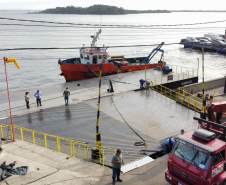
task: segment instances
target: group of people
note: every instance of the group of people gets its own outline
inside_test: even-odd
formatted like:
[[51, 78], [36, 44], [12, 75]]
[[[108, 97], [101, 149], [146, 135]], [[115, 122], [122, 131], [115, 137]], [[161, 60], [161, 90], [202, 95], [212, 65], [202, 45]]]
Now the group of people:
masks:
[[[140, 89], [144, 89], [146, 86], [147, 89], [149, 89], [152, 82], [151, 80], [151, 82], [147, 79], [148, 80], [141, 79], [139, 80], [140, 84]], [[145, 85], [145, 87], [143, 86]]]
[[[38, 89], [37, 91], [34, 95], [36, 98], [37, 106], [40, 106], [38, 105], [43, 106], [41, 105], [41, 101], [42, 91], [41, 93]], [[25, 92], [25, 100], [27, 108], [28, 110], [30, 108], [29, 101], [29, 92]]]
[[[34, 95], [36, 98], [37, 107], [38, 106], [42, 106], [41, 102], [42, 92], [38, 90], [37, 91]], [[65, 105], [68, 105], [69, 100], [70, 92], [68, 88], [68, 86], [65, 91], [63, 93], [64, 98], [65, 102]], [[25, 92], [25, 100], [27, 109], [31, 108], [30, 107], [29, 102], [29, 92]]]

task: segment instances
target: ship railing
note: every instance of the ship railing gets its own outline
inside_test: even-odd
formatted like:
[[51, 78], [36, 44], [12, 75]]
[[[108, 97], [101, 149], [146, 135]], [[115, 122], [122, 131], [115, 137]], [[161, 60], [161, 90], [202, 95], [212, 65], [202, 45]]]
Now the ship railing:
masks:
[[[43, 133], [32, 130], [18, 126], [14, 125], [14, 136], [16, 140], [21, 140], [53, 150], [66, 154], [69, 154], [67, 158], [74, 157], [81, 158], [86, 160], [92, 162], [92, 161], [103, 165], [104, 166], [106, 162], [111, 163], [111, 159], [113, 155], [116, 151], [116, 149], [111, 148], [103, 146], [99, 146], [98, 149], [99, 150], [98, 154], [94, 154], [93, 155], [92, 150], [96, 150], [96, 147], [91, 146], [87, 145], [87, 143], [80, 141], [65, 138], [48, 134]], [[2, 140], [12, 140], [12, 129], [11, 125], [7, 125], [1, 124], [0, 125], [1, 136]]]
[[[177, 91], [170, 89], [162, 85], [158, 84], [154, 84], [151, 88], [162, 95], [166, 96], [178, 103], [179, 103], [184, 106], [188, 107], [188, 108], [193, 110], [196, 112], [198, 112], [202, 110], [203, 102], [204, 101], [200, 98], [187, 92], [182, 89], [177, 89]], [[206, 106], [210, 104], [208, 101]]]

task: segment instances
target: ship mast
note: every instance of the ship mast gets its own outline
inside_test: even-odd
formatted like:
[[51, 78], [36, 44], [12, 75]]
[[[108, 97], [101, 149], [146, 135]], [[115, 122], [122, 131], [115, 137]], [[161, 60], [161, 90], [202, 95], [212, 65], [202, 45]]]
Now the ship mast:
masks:
[[95, 35], [90, 37], [94, 39], [93, 40], [91, 46], [92, 47], [96, 47], [96, 42], [100, 33], [101, 33], [101, 28], [97, 33], [95, 37]]

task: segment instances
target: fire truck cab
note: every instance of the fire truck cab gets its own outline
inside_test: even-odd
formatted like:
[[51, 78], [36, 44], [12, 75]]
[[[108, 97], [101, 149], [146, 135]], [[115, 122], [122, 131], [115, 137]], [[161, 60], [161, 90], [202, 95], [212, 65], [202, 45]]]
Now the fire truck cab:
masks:
[[[198, 118], [194, 118], [194, 119], [205, 122], [206, 126], [206, 129], [199, 129], [195, 131], [191, 131], [183, 135], [177, 136], [175, 144], [169, 156], [168, 163], [168, 168], [165, 173], [165, 180], [171, 184], [178, 185], [186, 185], [190, 184], [199, 185], [226, 185], [226, 148], [225, 137], [226, 127], [215, 123]], [[218, 133], [213, 132], [210, 128], [212, 124], [220, 126], [219, 130], [222, 130], [222, 132]], [[222, 134], [224, 139], [218, 139], [222, 138]]]

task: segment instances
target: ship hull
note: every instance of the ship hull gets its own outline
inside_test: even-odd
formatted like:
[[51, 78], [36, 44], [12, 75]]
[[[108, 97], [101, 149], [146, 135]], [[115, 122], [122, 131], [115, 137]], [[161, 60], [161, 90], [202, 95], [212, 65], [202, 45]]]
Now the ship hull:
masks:
[[[62, 74], [67, 82], [81, 80], [93, 78], [98, 77], [100, 73], [100, 68], [101, 64], [75, 64], [65, 63], [61, 63], [60, 67], [62, 72]], [[152, 69], [158, 67], [162, 69], [162, 63], [151, 64], [143, 65], [133, 65], [123, 66], [117, 67], [111, 63], [105, 63], [107, 64], [102, 64], [102, 76], [111, 75], [121, 73], [132, 72], [142, 70], [148, 69]]]

